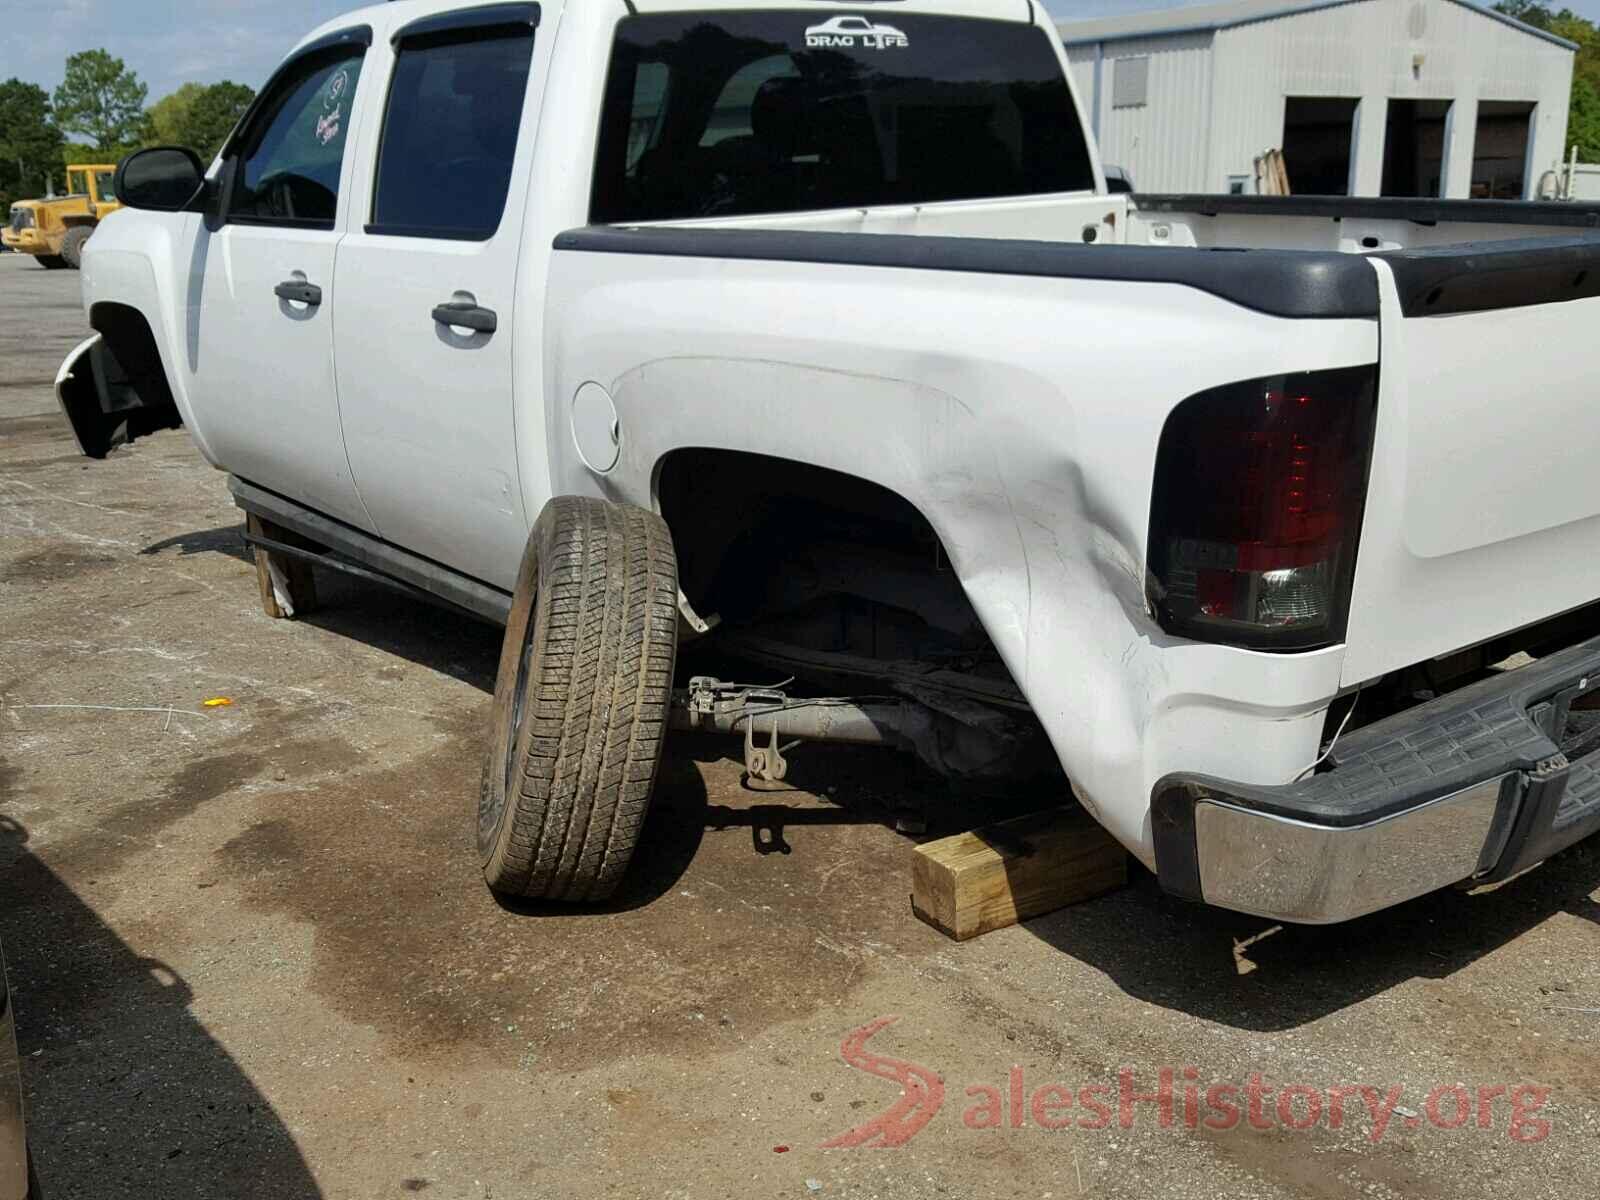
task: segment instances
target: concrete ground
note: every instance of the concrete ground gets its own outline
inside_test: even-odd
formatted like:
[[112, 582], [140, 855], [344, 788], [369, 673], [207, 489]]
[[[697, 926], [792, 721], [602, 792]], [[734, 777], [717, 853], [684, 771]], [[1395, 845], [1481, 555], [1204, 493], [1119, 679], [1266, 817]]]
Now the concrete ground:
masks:
[[[685, 740], [672, 744], [641, 853], [622, 897], [604, 912], [513, 910], [496, 903], [479, 879], [470, 830], [498, 633], [362, 585], [327, 580], [328, 606], [306, 622], [266, 619], [222, 475], [207, 468], [182, 432], [161, 433], [96, 464], [78, 458], [50, 391], [56, 364], [85, 330], [75, 275], [0, 255], [0, 929], [17, 1009], [34, 1146], [51, 1197], [651, 1196], [1585, 1196], [1600, 1190], [1596, 1118], [1600, 1110], [1600, 852], [1585, 845], [1489, 896], [1441, 893], [1343, 928], [1289, 928], [1167, 901], [1142, 874], [1123, 892], [958, 946], [913, 919], [907, 902], [909, 841], [886, 824], [886, 806], [911, 777], [900, 761], [802, 749], [795, 770], [823, 794], [743, 791], [733, 745]], [[1318, 1090], [1315, 1127], [1286, 1129], [1276, 1095], [1291, 1083]], [[1122, 1067], [1136, 1093], [1154, 1093], [1170, 1067], [1176, 1095], [1170, 1124], [1151, 1101], [1117, 1114]], [[1234, 1129], [1205, 1091], [1232, 1084], [1244, 1114]], [[1291, 1091], [1288, 1117], [1305, 1123], [1313, 1100]], [[1349, 1084], [1338, 1129], [1327, 1089]], [[857, 1126], [869, 1144], [822, 1147]], [[1269, 1090], [1251, 1120], [1245, 1088]]]

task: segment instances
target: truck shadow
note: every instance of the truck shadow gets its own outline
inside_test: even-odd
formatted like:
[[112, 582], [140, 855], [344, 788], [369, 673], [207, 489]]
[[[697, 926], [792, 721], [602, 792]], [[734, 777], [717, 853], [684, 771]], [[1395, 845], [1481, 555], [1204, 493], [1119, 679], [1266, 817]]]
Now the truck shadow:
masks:
[[194, 531], [163, 539], [142, 548], [138, 553], [142, 556], [158, 555], [167, 550], [176, 549], [181, 557], [207, 553], [219, 553], [253, 565], [254, 560], [252, 551], [242, 536], [243, 526], [230, 525], [207, 530]]
[[[298, 620], [463, 681], [489, 695], [493, 692], [502, 636], [500, 629], [465, 614], [434, 606], [386, 587], [320, 568], [315, 575], [319, 606]], [[254, 552], [244, 540], [242, 523], [178, 534], [144, 546], [138, 553], [156, 557], [174, 549], [181, 557], [218, 553], [254, 568]], [[241, 578], [241, 588], [254, 588], [253, 578]], [[240, 600], [247, 603], [252, 592], [241, 590]]]
[[1458, 890], [1440, 891], [1354, 921], [1332, 926], [1290, 925], [1175, 900], [1163, 894], [1152, 876], [1137, 867], [1129, 888], [1028, 922], [1023, 927], [1042, 941], [1105, 972], [1126, 994], [1159, 1006], [1245, 1030], [1264, 1032], [1288, 1030], [1337, 1012], [1410, 980], [1447, 978], [1564, 912], [1600, 925], [1600, 905], [1589, 897], [1600, 882], [1600, 839], [1590, 839], [1493, 892], [1474, 896]]
[[194, 995], [183, 979], [161, 962], [141, 956], [96, 916], [92, 908], [27, 847], [27, 829], [0, 815], [0, 863], [6, 900], [0, 907], [0, 928], [17, 1016], [30, 1138], [44, 1189], [54, 1199], [111, 1195], [309, 1200], [323, 1196], [289, 1130], [231, 1056], [188, 1009]]

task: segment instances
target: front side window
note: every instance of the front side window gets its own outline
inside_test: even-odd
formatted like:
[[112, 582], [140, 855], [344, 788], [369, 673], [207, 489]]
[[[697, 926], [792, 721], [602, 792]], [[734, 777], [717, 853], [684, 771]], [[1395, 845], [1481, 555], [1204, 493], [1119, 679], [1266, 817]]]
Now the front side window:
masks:
[[526, 27], [500, 27], [489, 31], [469, 29], [401, 43], [384, 120], [370, 233], [485, 241], [497, 232], [505, 207], [531, 63], [534, 31]]
[[228, 220], [331, 229], [335, 218], [341, 169], [349, 132], [351, 107], [362, 64], [363, 49], [342, 49], [312, 56], [284, 77], [262, 103], [243, 139], [228, 208]]
[[591, 206], [593, 222], [615, 223], [958, 200], [1091, 190], [1094, 185], [1088, 150], [1060, 61], [1043, 29], [1019, 22], [895, 13], [890, 21], [771, 10], [651, 14], [623, 18], [617, 27], [607, 82]]
[[115, 200], [114, 181], [115, 171], [102, 171], [96, 173], [95, 178], [96, 191], [100, 200], [107, 201]]

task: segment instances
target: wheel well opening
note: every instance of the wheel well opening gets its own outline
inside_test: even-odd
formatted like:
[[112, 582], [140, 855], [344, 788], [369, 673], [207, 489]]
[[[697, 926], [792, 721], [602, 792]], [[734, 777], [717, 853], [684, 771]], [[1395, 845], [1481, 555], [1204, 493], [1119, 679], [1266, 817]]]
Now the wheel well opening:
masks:
[[908, 499], [879, 484], [814, 465], [742, 452], [691, 448], [668, 455], [657, 470], [656, 499], [673, 536], [681, 590], [711, 631], [684, 646], [684, 660], [698, 673], [775, 685], [780, 679], [791, 694], [852, 699], [884, 698], [925, 710], [926, 736], [915, 739], [917, 756], [947, 778], [1055, 777], [1060, 769], [1039, 726], [968, 599], [934, 526]]
[[102, 459], [114, 449], [158, 430], [181, 427], [182, 423], [152, 331], [144, 316], [131, 307], [107, 302], [92, 306], [89, 323], [100, 335], [62, 386], [61, 401], [84, 455]]
[[[742, 626], [828, 599], [862, 601], [853, 608], [893, 608], [929, 627], [921, 640], [988, 642], [932, 526], [916, 507], [892, 490], [859, 477], [792, 460], [734, 451], [690, 448], [665, 457], [657, 475], [657, 502], [674, 536], [681, 588], [701, 615], [716, 613], [726, 625]], [[874, 654], [873, 626], [883, 622], [862, 611], [852, 615], [868, 620], [868, 629], [840, 631], [855, 649]]]
[[174, 425], [178, 424], [176, 406], [153, 332], [144, 315], [136, 308], [118, 303], [104, 302], [93, 305], [90, 314], [90, 326], [101, 334], [105, 348], [144, 408], [170, 414]]

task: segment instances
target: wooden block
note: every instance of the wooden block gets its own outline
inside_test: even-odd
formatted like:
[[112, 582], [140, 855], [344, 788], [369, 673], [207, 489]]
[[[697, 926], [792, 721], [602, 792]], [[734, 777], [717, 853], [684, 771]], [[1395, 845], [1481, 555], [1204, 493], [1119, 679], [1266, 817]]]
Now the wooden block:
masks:
[[1127, 854], [1123, 847], [1080, 808], [1063, 806], [922, 844], [912, 854], [913, 911], [920, 917], [957, 940], [963, 940], [1106, 893], [1127, 883]]
[[[274, 619], [307, 614], [316, 608], [317, 602], [312, 566], [309, 562], [255, 547], [254, 552], [259, 592], [264, 612]], [[291, 545], [318, 550], [314, 544], [296, 534], [249, 512], [246, 516], [246, 527], [250, 534]], [[280, 592], [292, 607], [287, 611], [279, 601]]]

